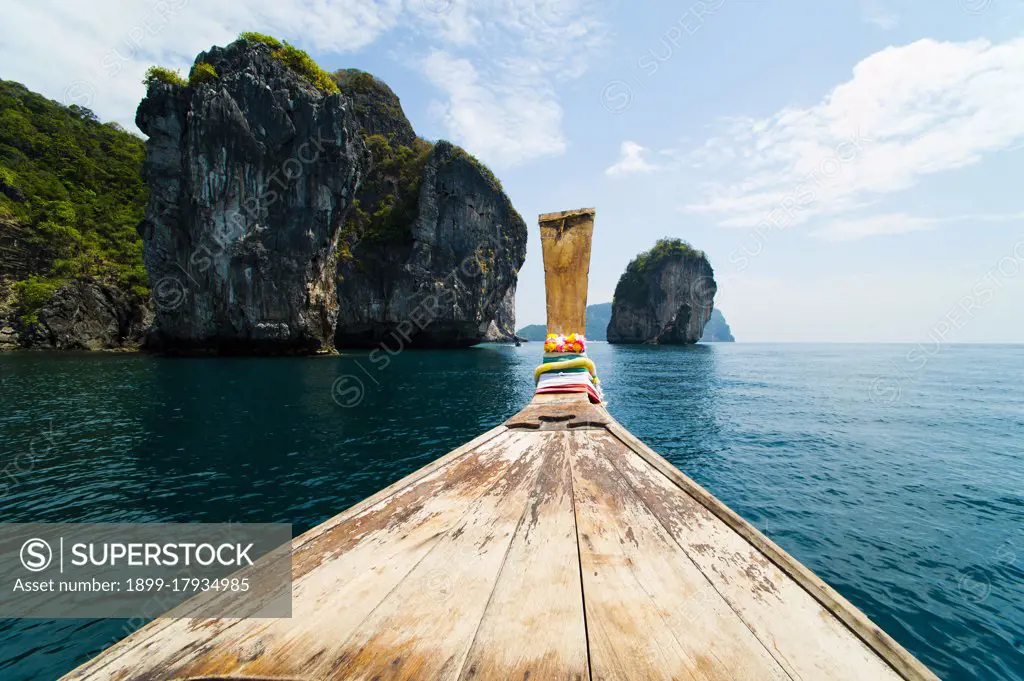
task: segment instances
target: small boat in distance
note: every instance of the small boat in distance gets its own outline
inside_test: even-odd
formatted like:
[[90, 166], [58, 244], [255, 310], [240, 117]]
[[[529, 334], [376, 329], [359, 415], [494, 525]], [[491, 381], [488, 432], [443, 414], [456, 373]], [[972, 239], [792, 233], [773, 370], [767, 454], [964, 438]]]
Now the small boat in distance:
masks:
[[938, 678], [831, 587], [616, 422], [604, 407], [595, 367], [585, 353], [585, 313], [594, 209], [540, 215], [546, 283], [549, 337], [534, 399], [511, 419], [293, 540], [292, 618], [283, 619], [157, 619], [67, 675], [65, 679], [283, 679], [572, 681], [668, 679], [711, 681], [933, 680]]

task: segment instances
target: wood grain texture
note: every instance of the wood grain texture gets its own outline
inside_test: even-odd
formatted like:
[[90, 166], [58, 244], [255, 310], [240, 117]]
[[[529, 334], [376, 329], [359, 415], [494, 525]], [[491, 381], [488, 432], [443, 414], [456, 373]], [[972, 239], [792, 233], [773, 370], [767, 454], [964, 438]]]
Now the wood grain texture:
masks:
[[542, 437], [539, 443], [536, 435], [531, 437], [534, 446], [523, 452], [497, 482], [480, 497], [468, 505], [466, 514], [456, 526], [444, 535], [374, 610], [343, 645], [340, 654], [330, 668], [332, 676], [353, 681], [412, 681], [420, 679], [451, 680], [458, 679], [509, 550], [512, 539], [523, 521], [528, 500], [535, 487], [546, 453]]
[[677, 469], [669, 462], [652, 450], [619, 423], [612, 421], [607, 430], [634, 451], [652, 469], [661, 473], [677, 487], [679, 492], [688, 495], [712, 514], [717, 520], [737, 533], [754, 549], [785, 573], [787, 577], [813, 598], [835, 618], [843, 623], [851, 634], [859, 638], [905, 680], [940, 681], [938, 677], [874, 623], [862, 612], [811, 571], [747, 522], [713, 495]]
[[556, 334], [586, 333], [586, 309], [590, 259], [595, 210], [590, 208], [556, 213], [543, 214], [539, 217], [544, 264], [547, 312], [547, 332]]
[[[633, 491], [652, 512], [679, 546], [708, 579], [709, 587], [706, 597], [716, 594], [724, 598], [738, 617], [762, 642], [783, 669], [795, 679], [828, 679], [838, 681], [858, 681], [862, 679], [892, 680], [901, 678], [890, 666], [800, 586], [732, 529], [718, 519], [632, 451], [624, 448], [623, 456], [615, 457], [615, 464]], [[689, 611], [694, 616], [704, 605], [700, 598]]]
[[573, 481], [593, 680], [683, 679], [697, 681], [791, 681], [787, 675], [674, 541], [616, 470], [617, 460], [629, 452], [621, 442], [602, 431], [580, 431], [572, 434], [576, 440], [572, 457]]
[[508, 553], [461, 677], [465, 681], [481, 679], [542, 679], [554, 681], [582, 681], [589, 678], [587, 646], [573, 504], [570, 464], [572, 436], [567, 432], [545, 434], [538, 445], [544, 449], [542, 469]]
[[266, 620], [157, 620], [64, 677], [70, 679], [319, 679], [402, 680], [555, 679], [562, 681], [677, 679], [696, 681], [863, 679], [933, 681], [937, 678], [826, 584], [636, 438], [582, 395], [542, 395], [509, 421], [299, 537], [293, 543], [293, 618]]
[[490, 438], [481, 438], [477, 446], [433, 463], [426, 475], [413, 475], [396, 484], [391, 492], [370, 505], [358, 505], [341, 523], [332, 518], [330, 529], [315, 528], [293, 541], [293, 617], [286, 619], [256, 620], [156, 620], [68, 675], [68, 679], [158, 679], [244, 672], [253, 675], [310, 674], [332, 649], [338, 649], [352, 631], [436, 543], [439, 538], [465, 516], [473, 502], [501, 480], [530, 443], [522, 435], [502, 429]]

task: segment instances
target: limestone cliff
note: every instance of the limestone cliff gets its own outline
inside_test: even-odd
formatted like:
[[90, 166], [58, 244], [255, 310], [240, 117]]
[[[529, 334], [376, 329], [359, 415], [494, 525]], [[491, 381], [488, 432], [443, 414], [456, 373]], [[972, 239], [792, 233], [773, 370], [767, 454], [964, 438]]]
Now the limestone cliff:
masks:
[[496, 310], [495, 315], [484, 336], [484, 340], [490, 342], [511, 342], [523, 339], [515, 332], [515, 305], [516, 283], [509, 288], [504, 299]]
[[165, 70], [155, 69], [137, 115], [138, 126], [149, 135], [144, 173], [152, 194], [140, 230], [157, 312], [150, 345], [168, 351], [303, 353], [349, 346], [373, 346], [396, 337], [403, 346], [462, 347], [514, 329], [514, 284], [525, 255], [526, 227], [494, 176], [468, 153], [444, 141], [434, 144], [416, 137], [396, 95], [384, 83], [359, 70], [325, 73], [302, 52], [267, 36], [245, 33], [238, 42], [198, 55], [188, 82]]
[[215, 76], [185, 85], [153, 79], [137, 113], [136, 123], [149, 137], [143, 174], [152, 191], [140, 231], [156, 309], [152, 346], [163, 350], [272, 353], [313, 352], [330, 348], [338, 307], [334, 283], [338, 237], [367, 164], [366, 153], [349, 101], [339, 93], [326, 92], [288, 65], [269, 44], [244, 39], [199, 55], [195, 63], [210, 65]]
[[617, 284], [613, 300], [611, 320], [608, 325], [607, 340], [613, 343], [687, 344], [695, 343], [701, 338], [705, 325], [710, 318], [717, 289], [712, 268], [703, 252], [694, 249], [680, 240], [662, 239], [651, 250], [640, 255], [631, 262]]
[[517, 276], [525, 258], [527, 227], [492, 173], [461, 148], [444, 141], [433, 144], [415, 137], [396, 97], [385, 84], [362, 72], [344, 71], [334, 74], [343, 93], [351, 97], [373, 164], [358, 192], [354, 209], [340, 240], [337, 285], [340, 308], [335, 336], [337, 347], [369, 347], [384, 343], [391, 350], [401, 347], [463, 347], [483, 341], [510, 340], [514, 334], [514, 299]]

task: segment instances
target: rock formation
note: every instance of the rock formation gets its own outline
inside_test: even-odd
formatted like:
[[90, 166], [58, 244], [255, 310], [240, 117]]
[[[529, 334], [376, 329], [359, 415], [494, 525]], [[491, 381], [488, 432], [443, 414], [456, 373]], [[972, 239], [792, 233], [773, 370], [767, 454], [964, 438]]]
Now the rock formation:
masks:
[[463, 347], [483, 341], [508, 341], [514, 337], [514, 298], [518, 272], [525, 258], [527, 228], [492, 173], [465, 151], [443, 140], [433, 145], [415, 137], [397, 99], [385, 85], [363, 72], [346, 71], [335, 74], [342, 92], [352, 98], [374, 164], [357, 194], [356, 206], [342, 236], [337, 280], [340, 309], [335, 337], [337, 347], [369, 347], [381, 345], [393, 351], [405, 347]]
[[705, 326], [700, 342], [736, 342], [732, 332], [722, 313], [718, 308], [713, 309], [709, 320]]
[[335, 72], [333, 76], [339, 88], [352, 101], [352, 109], [358, 125], [366, 136], [383, 135], [392, 145], [412, 147], [417, 139], [414, 129], [404, 114], [398, 97], [387, 84], [368, 73], [357, 69], [342, 69]]
[[687, 344], [695, 343], [701, 338], [705, 325], [710, 318], [717, 289], [711, 266], [703, 252], [694, 249], [683, 241], [662, 239], [651, 250], [640, 255], [631, 262], [617, 284], [613, 301], [612, 314], [607, 333], [607, 340], [612, 343]]
[[517, 274], [525, 256], [526, 228], [493, 175], [466, 152], [444, 141], [434, 145], [417, 138], [392, 90], [371, 75], [353, 69], [324, 74], [305, 56], [284, 59], [280, 42], [257, 35], [199, 55], [188, 85], [166, 75], [152, 82], [137, 114], [137, 125], [150, 136], [144, 172], [152, 191], [141, 232], [157, 313], [150, 345], [168, 351], [299, 353], [378, 344], [459, 347], [498, 337], [514, 328], [513, 296]]
[[309, 353], [340, 346], [389, 344], [454, 347], [513, 338], [515, 283], [525, 255], [526, 227], [494, 176], [472, 156], [448, 142], [430, 143], [417, 137], [391, 88], [365, 72], [349, 69], [327, 74], [300, 50], [262, 34], [244, 34], [237, 42], [199, 54], [188, 78], [156, 66], [147, 73], [147, 95], [137, 110], [136, 123], [150, 138], [145, 142], [115, 126], [100, 123], [89, 109], [52, 103], [18, 84], [0, 81], [0, 111], [13, 125], [0, 128], [0, 145], [20, 151], [0, 158], [0, 349], [35, 346], [89, 349], [134, 347], [146, 336], [148, 348], [170, 352]]
[[483, 339], [488, 342], [511, 342], [525, 340], [515, 332], [515, 305], [516, 283], [509, 287], [504, 299], [497, 308], [494, 318], [491, 322]]
[[22, 343], [34, 347], [67, 350], [94, 350], [139, 347], [151, 316], [142, 299], [127, 295], [117, 288], [85, 279], [78, 279], [61, 287], [37, 314], [37, 320], [23, 336]]
[[338, 307], [334, 283], [337, 239], [367, 164], [365, 149], [349, 102], [342, 94], [324, 92], [272, 54], [271, 45], [241, 39], [224, 48], [213, 48], [195, 61], [211, 65], [218, 76], [194, 86], [153, 81], [138, 109], [136, 123], [149, 137], [144, 174], [152, 192], [140, 230], [156, 309], [152, 346], [169, 351], [300, 353], [330, 349]]

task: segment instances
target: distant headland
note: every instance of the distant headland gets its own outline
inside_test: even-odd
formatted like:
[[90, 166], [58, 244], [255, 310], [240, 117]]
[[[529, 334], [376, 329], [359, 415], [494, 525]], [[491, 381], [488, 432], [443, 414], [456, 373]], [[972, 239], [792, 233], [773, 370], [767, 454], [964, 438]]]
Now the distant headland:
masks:
[[[612, 302], [591, 305], [587, 307], [587, 324], [586, 335], [589, 340], [606, 341], [607, 337], [606, 331], [611, 318]], [[736, 342], [723, 314], [719, 309], [713, 309], [699, 342], [707, 343], [714, 342]], [[532, 324], [517, 330], [516, 335], [526, 341], [544, 341], [546, 334], [546, 327], [542, 324]]]

